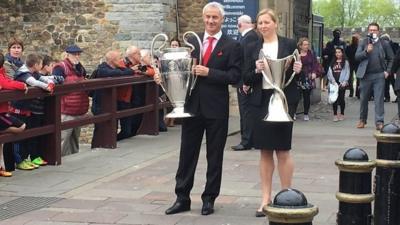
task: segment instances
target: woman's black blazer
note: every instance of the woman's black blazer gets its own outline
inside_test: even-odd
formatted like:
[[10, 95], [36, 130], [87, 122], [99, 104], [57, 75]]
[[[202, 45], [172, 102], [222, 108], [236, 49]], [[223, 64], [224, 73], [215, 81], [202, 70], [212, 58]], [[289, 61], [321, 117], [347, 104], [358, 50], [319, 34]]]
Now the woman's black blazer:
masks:
[[[255, 65], [255, 61], [259, 59], [259, 53], [263, 46], [263, 40], [262, 39], [251, 43], [244, 47], [244, 69], [243, 78], [244, 84], [252, 87], [252, 91], [249, 97], [249, 102], [253, 105], [261, 105], [262, 97], [262, 83], [263, 75], [260, 73], [255, 73], [256, 66]], [[284, 58], [289, 55], [292, 54], [297, 47], [296, 42], [292, 39], [287, 38], [278, 36], [278, 58]], [[298, 79], [298, 75], [295, 75], [294, 79], [291, 82], [284, 90], [288, 103], [289, 104], [297, 104], [300, 98], [300, 94], [297, 83]], [[287, 71], [286, 80], [288, 80], [293, 72], [293, 63]]]

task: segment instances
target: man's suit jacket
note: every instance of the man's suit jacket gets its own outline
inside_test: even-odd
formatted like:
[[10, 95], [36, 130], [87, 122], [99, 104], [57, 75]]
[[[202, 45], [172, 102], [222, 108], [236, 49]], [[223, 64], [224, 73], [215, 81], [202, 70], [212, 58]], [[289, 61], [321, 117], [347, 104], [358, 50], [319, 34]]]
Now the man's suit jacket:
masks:
[[[387, 41], [382, 40], [378, 40], [378, 42], [374, 44], [374, 48], [378, 48], [379, 53], [380, 55], [379, 59], [381, 64], [385, 71], [390, 72], [391, 70], [392, 65], [394, 56], [392, 49], [390, 45]], [[368, 43], [368, 39], [365, 39], [360, 42], [355, 55], [355, 59], [360, 62], [356, 73], [356, 77], [361, 79], [362, 78], [363, 78], [366, 72], [369, 60], [368, 54], [366, 50]]]
[[[247, 45], [248, 45], [251, 43], [258, 41], [260, 38], [260, 37], [254, 29], [253, 29], [249, 31], [240, 39], [239, 43], [240, 42], [242, 54], [244, 54], [244, 51]], [[240, 88], [241, 88], [243, 84], [243, 81], [244, 71], [242, 67], [242, 74], [240, 82], [236, 85], [234, 86]]]
[[[206, 66], [209, 68], [208, 76], [204, 77], [198, 76], [196, 85], [192, 92], [191, 96], [187, 96], [185, 107], [185, 111], [211, 119], [221, 119], [229, 117], [229, 96], [228, 85], [238, 83], [240, 79], [242, 55], [240, 49], [240, 44], [227, 36], [228, 35], [223, 34], [217, 43], [213, 50]], [[191, 53], [193, 58], [198, 58], [199, 54], [199, 47], [197, 41], [190, 39], [189, 41], [195, 46], [195, 50]], [[203, 40], [204, 34], [200, 34], [199, 36], [201, 40]]]
[[[259, 53], [263, 46], [263, 40], [261, 37], [258, 41], [251, 43], [245, 47], [244, 56], [244, 84], [252, 87], [253, 91], [249, 96], [250, 98], [249, 102], [253, 105], [261, 105], [262, 97], [262, 83], [263, 77], [262, 73], [255, 73], [256, 66], [255, 65], [255, 61], [259, 59]], [[284, 37], [278, 36], [278, 59], [287, 57], [289, 55], [293, 54], [294, 50], [297, 48], [296, 43], [293, 39], [289, 39]], [[297, 83], [298, 77], [296, 74], [294, 78], [291, 82], [284, 90], [288, 103], [289, 104], [294, 104], [298, 102], [300, 98], [299, 91]], [[286, 71], [286, 82], [290, 77], [293, 72], [293, 65]]]
[[260, 39], [260, 37], [254, 29], [253, 29], [249, 31], [240, 39], [240, 43], [243, 49], [245, 45], [247, 45]]

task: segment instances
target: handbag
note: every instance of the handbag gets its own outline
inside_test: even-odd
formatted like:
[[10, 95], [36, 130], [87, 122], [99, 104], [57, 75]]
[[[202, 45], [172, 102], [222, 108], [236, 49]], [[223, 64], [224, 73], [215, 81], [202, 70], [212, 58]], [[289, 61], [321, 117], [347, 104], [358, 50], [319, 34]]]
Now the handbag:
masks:
[[329, 83], [328, 88], [328, 104], [332, 104], [337, 101], [339, 89], [339, 85], [335, 83]]

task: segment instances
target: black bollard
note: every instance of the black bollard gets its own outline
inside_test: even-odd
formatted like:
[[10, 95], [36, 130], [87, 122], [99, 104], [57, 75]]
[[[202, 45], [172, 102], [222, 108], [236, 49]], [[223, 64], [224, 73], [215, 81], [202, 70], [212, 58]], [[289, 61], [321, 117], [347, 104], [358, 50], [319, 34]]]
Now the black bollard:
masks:
[[335, 163], [338, 167], [340, 171], [339, 180], [339, 192], [336, 193], [336, 197], [339, 201], [339, 210], [337, 214], [337, 225], [370, 225], [372, 221], [371, 202], [375, 199], [371, 189], [372, 177], [371, 173], [375, 166], [375, 161], [370, 160], [364, 150], [357, 148], [351, 148], [344, 153], [343, 160], [336, 160]]
[[377, 140], [377, 157], [376, 161], [377, 165], [375, 180], [375, 190], [374, 221], [375, 225], [400, 225], [400, 127], [395, 124], [386, 124], [380, 132], [375, 133], [375, 137]]
[[268, 219], [270, 225], [312, 225], [312, 221], [314, 216], [318, 214], [318, 208], [308, 203], [306, 198], [303, 193], [295, 189], [284, 189], [277, 194], [274, 199], [274, 202], [269, 204], [263, 208], [263, 212], [267, 215]]

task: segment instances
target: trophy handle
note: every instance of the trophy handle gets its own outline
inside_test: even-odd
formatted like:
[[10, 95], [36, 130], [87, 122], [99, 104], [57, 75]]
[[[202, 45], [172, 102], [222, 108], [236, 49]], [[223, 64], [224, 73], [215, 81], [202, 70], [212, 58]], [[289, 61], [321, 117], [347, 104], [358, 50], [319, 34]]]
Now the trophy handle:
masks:
[[266, 69], [262, 70], [262, 74], [264, 78], [268, 85], [269, 85], [275, 89], [276, 89], [280, 88], [278, 86], [274, 84], [272, 76], [268, 76], [266, 71], [271, 71], [271, 70], [267, 61], [267, 57], [264, 53], [262, 49], [261, 49], [259, 53], [259, 60], [260, 58], [263, 62], [265, 66], [265, 68]]
[[[192, 53], [195, 49], [195, 46], [186, 40], [188, 35], [193, 35], [196, 39], [199, 45], [199, 52], [198, 61], [198, 65], [201, 65], [202, 63], [203, 47], [202, 42], [200, 38], [195, 32], [191, 31], [188, 31], [183, 34], [183, 39], [184, 43], [190, 47]], [[189, 95], [190, 96], [196, 84], [197, 80], [197, 76], [194, 76], [192, 84], [190, 88]]]
[[[155, 51], [160, 52], [161, 52], [164, 47], [168, 44], [168, 36], [164, 33], [160, 33], [156, 35], [152, 40], [150, 49], [151, 63], [154, 69], [155, 68], [159, 68], [154, 59]], [[163, 43], [159, 48], [155, 50], [154, 45], [158, 38], [162, 37]], [[160, 85], [164, 92], [166, 93], [165, 87], [164, 86], [162, 82], [161, 81]]]
[[[295, 49], [292, 55], [294, 59], [294, 62], [296, 62], [300, 61], [300, 55], [298, 49]], [[291, 76], [287, 82], [285, 83], [285, 87], [286, 87], [290, 84], [294, 77], [296, 73], [294, 71]]]
[[[263, 51], [261, 50], [259, 54], [259, 58], [262, 59], [266, 68], [265, 69], [261, 71], [265, 81], [272, 87], [281, 98], [283, 101], [284, 108], [286, 112], [288, 111], [288, 107], [287, 100], [285, 94], [278, 85], [273, 82], [271, 77], [268, 76], [266, 71], [271, 71], [271, 70], [267, 61], [267, 57], [265, 56]], [[289, 82], [289, 84], [292, 78], [293, 80], [294, 75], [293, 73], [292, 76]], [[270, 102], [273, 100], [271, 96]]]

